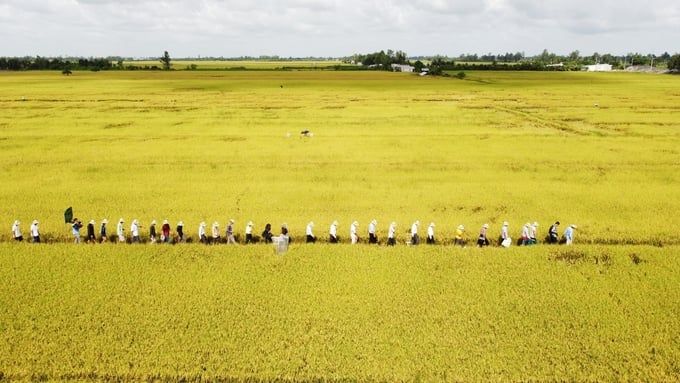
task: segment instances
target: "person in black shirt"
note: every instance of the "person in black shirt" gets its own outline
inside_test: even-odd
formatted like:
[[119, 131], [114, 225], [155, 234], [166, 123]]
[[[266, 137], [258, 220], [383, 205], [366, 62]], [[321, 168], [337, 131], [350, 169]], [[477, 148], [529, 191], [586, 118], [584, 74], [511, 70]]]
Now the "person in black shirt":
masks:
[[556, 244], [559, 242], [558, 229], [560, 224], [559, 220], [549, 227], [549, 243], [552, 244]]
[[262, 233], [262, 237], [265, 243], [272, 243], [272, 236], [273, 236], [271, 232], [271, 224], [267, 223], [263, 232]]
[[101, 224], [100, 229], [100, 242], [103, 243], [107, 241], [107, 229], [106, 224], [107, 226], [108, 220], [106, 219], [104, 219]]
[[92, 243], [92, 244], [96, 243], [95, 230], [95, 220], [90, 220], [87, 226], [87, 233], [86, 242], [88, 243]]
[[153, 220], [150, 225], [150, 229], [149, 227], [150, 233], [150, 242], [152, 243], [156, 243], [157, 237], [156, 226], [156, 222], [157, 221]]
[[176, 227], [176, 231], [178, 238], [178, 242], [183, 242], [184, 240], [183, 226], [183, 222], [181, 220]]

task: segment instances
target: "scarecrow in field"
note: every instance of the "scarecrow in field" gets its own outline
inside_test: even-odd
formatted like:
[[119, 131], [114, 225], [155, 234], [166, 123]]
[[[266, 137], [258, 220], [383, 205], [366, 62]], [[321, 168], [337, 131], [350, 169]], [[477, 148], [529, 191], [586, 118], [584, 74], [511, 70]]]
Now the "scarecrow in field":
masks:
[[153, 219], [150, 225], [149, 230], [150, 243], [154, 244], [157, 240], [157, 236], [156, 227], [157, 222], [154, 220]]
[[360, 239], [358, 235], [358, 228], [359, 224], [356, 220], [351, 224], [350, 229], [350, 234], [351, 242], [352, 244], [356, 244], [358, 243]]
[[484, 224], [481, 229], [480, 232], [478, 239], [477, 244], [480, 247], [484, 247], [489, 245], [489, 241], [487, 237], [487, 231], [489, 227], [489, 225], [488, 224]]
[[[170, 241], [170, 226], [169, 222], [166, 218], [163, 222], [161, 229], [161, 241], [165, 243], [169, 243]], [[178, 227], [180, 226], [178, 223]], [[180, 225], [183, 226], [183, 225], [184, 224]]]
[[454, 240], [454, 245], [459, 245], [463, 247], [465, 247], [467, 243], [467, 236], [466, 234], [464, 225], [459, 225], [456, 231], [455, 237]]
[[272, 243], [273, 241], [272, 239], [273, 235], [271, 231], [271, 224], [269, 223], [268, 222], [265, 226], [265, 228], [262, 233], [262, 237], [265, 243]]
[[120, 218], [117, 227], [117, 231], [116, 233], [118, 237], [118, 241], [121, 243], [125, 242], [124, 223], [124, 222], [123, 218]]
[[219, 227], [219, 223], [216, 221], [215, 221], [212, 226], [212, 243], [214, 244], [218, 244], [220, 241]]
[[247, 224], [245, 231], [245, 243], [248, 244], [253, 242], [253, 237], [252, 233], [253, 229], [253, 222], [251, 221], [250, 220]]
[[316, 242], [316, 238], [313, 233], [314, 223], [310, 221], [306, 227], [306, 243], [314, 243]]
[[[184, 227], [183, 221], [179, 221], [177, 225], [176, 230], [178, 237], [178, 242], [183, 242], [184, 240], [183, 225]], [[168, 238], [169, 236], [169, 225], [168, 223], [168, 228], [167, 233], [168, 231]], [[165, 233], [165, 229], [163, 229], [164, 234]]]
[[76, 218], [73, 219], [72, 228], [72, 233], [74, 237], [74, 243], [78, 244], [79, 243], [81, 242], [80, 230], [83, 226], [82, 222]]
[[227, 240], [227, 244], [236, 244], [236, 242], [233, 233], [233, 226], [235, 222], [233, 219], [230, 219], [226, 231]]
[[418, 219], [417, 221], [416, 221], [412, 224], [411, 229], [411, 244], [414, 245], [418, 245], [419, 243], [418, 228], [420, 223]]
[[23, 236], [21, 232], [20, 226], [20, 222], [19, 220], [15, 220], [12, 226], [12, 232], [13, 238], [14, 240], [19, 242], [23, 241]]
[[96, 243], [95, 228], [95, 223], [97, 223], [93, 220], [90, 220], [87, 226], [87, 231], [86, 242], [88, 243], [92, 243], [92, 244]]
[[368, 228], [369, 244], [376, 244], [378, 243], [377, 232], [376, 234], [377, 228], [377, 221], [378, 220], [374, 219], [369, 223]]
[[435, 226], [434, 222], [431, 222], [427, 230], [427, 236], [426, 243], [432, 245], [436, 244], [434, 230]]
[[206, 224], [205, 222], [201, 222], [199, 226], [198, 234], [199, 238], [199, 240], [201, 243], [208, 244], [208, 239], [206, 235]]
[[35, 219], [30, 227], [30, 231], [32, 238], [32, 242], [35, 243], [40, 243], [40, 235], [38, 226], [39, 222]]
[[388, 230], [388, 234], [387, 245], [390, 246], [395, 246], [396, 244], [396, 230], [397, 226], [396, 222], [391, 222], [391, 223]]
[[131, 225], [131, 229], [130, 229], [132, 237], [132, 243], [141, 243], [139, 231], [140, 227], [139, 223], [137, 219], [134, 219]]
[[549, 231], [549, 243], [552, 244], [557, 244], [559, 241], [558, 230], [560, 223], [561, 222], [557, 221], [552, 225], [550, 226]]
[[509, 223], [505, 220], [501, 229], [501, 234], [499, 240], [500, 245], [503, 247], [507, 248], [511, 246], [512, 241], [510, 237], [509, 238], [509, 233], [508, 229]]
[[100, 242], [103, 243], [107, 241], [107, 227], [108, 221], [107, 219], [103, 219], [100, 228]]
[[573, 243], [574, 236], [575, 232], [574, 231], [577, 227], [576, 225], [572, 224], [565, 230], [565, 231], [563, 235], [563, 242], [568, 246], [572, 245]]
[[337, 235], [337, 230], [338, 222], [336, 219], [331, 225], [329, 229], [329, 242], [332, 243], [338, 243], [339, 239]]

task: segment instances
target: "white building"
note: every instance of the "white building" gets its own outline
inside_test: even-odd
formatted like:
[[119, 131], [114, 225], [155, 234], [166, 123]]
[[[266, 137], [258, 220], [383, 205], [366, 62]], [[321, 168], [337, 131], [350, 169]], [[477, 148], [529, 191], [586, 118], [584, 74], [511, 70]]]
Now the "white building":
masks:
[[584, 67], [586, 71], [591, 72], [605, 72], [612, 71], [612, 65], [608, 64], [595, 64], [593, 65], [588, 65]]
[[410, 73], [414, 72], [415, 68], [415, 67], [408, 65], [396, 64], [392, 64], [391, 66], [393, 71], [398, 72], [403, 72]]

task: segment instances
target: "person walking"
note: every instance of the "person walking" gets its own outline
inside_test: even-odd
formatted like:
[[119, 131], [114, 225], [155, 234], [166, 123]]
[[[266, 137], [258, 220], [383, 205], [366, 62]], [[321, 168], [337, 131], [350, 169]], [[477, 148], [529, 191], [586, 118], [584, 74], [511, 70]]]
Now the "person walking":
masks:
[[538, 243], [537, 240], [537, 236], [538, 226], [539, 226], [538, 222], [534, 222], [529, 228], [529, 242], [532, 246]]
[[369, 223], [368, 228], [369, 244], [378, 244], [377, 229], [377, 221], [378, 220], [374, 219]]
[[550, 226], [549, 231], [549, 244], [558, 244], [559, 240], [558, 230], [559, 228], [560, 223], [561, 222], [557, 221], [552, 225]]
[[[163, 222], [161, 229], [161, 241], [164, 243], [169, 243], [171, 238], [170, 233], [171, 228], [168, 220], [166, 218]], [[183, 227], [183, 223], [181, 221], [178, 225], [178, 235], [179, 233], [179, 229]], [[183, 238], [183, 232], [180, 239], [180, 242]]]
[[391, 223], [388, 230], [388, 234], [387, 245], [390, 246], [395, 246], [396, 244], [396, 232], [397, 226], [396, 222], [391, 222]]
[[563, 235], [565, 244], [568, 246], [572, 245], [573, 243], [575, 233], [575, 229], [577, 229], [577, 225], [571, 224], [565, 231]]
[[487, 238], [487, 231], [489, 227], [489, 225], [488, 224], [484, 224], [481, 229], [480, 232], [478, 239], [477, 244], [480, 247], [485, 247], [489, 245], [489, 241]]
[[245, 231], [245, 242], [246, 244], [253, 243], [253, 233], [252, 235], [254, 223], [251, 221], [250, 220], [247, 224]]
[[334, 244], [339, 242], [339, 239], [337, 235], [337, 230], [338, 222], [336, 219], [331, 225], [329, 229], [329, 242]]
[[219, 223], [216, 221], [215, 221], [212, 226], [212, 244], [219, 244], [220, 240]]
[[411, 244], [414, 245], [419, 245], [419, 239], [418, 232], [419, 224], [420, 224], [419, 220], [417, 220], [412, 224], [411, 229]]
[[226, 230], [227, 244], [236, 244], [236, 241], [233, 232], [233, 226], [235, 222], [234, 219], [230, 219]]
[[512, 240], [509, 235], [509, 223], [505, 220], [501, 229], [500, 241], [499, 242], [501, 246], [507, 248], [511, 246]]
[[72, 233], [74, 237], [74, 243], [79, 244], [81, 241], [80, 231], [83, 226], [82, 222], [76, 218], [73, 219], [72, 229]]
[[37, 244], [41, 242], [40, 239], [39, 226], [38, 228], [39, 222], [35, 219], [30, 227], [30, 231], [32, 238], [32, 242]]
[[138, 220], [134, 219], [131, 225], [130, 232], [131, 230], [132, 241], [130, 241], [134, 244], [135, 243], [139, 243], [141, 242], [139, 229], [140, 231], [140, 226]]
[[152, 221], [149, 228], [149, 233], [150, 243], [155, 244], [157, 241], [157, 237], [156, 224], [157, 224], [156, 220], [152, 220]]
[[[183, 221], [179, 221], [176, 228], [176, 232], [178, 237], [178, 242], [183, 242], [184, 240], [183, 226], [184, 227]], [[168, 225], [168, 238], [169, 236], [169, 223]]]
[[95, 227], [95, 223], [97, 223], [93, 220], [90, 220], [87, 226], [86, 231], [87, 229], [86, 243], [96, 244]]
[[427, 236], [426, 243], [432, 245], [434, 245], [436, 243], [435, 239], [435, 235], [434, 231], [435, 227], [435, 223], [433, 222], [431, 222], [428, 227], [427, 232]]
[[454, 245], [458, 245], [464, 247], [466, 246], [467, 242], [467, 236], [466, 234], [464, 225], [460, 224], [457, 228], [455, 235], [454, 241]]
[[102, 243], [107, 242], [108, 238], [107, 237], [107, 227], [108, 221], [107, 219], [103, 219], [101, 223], [100, 230], [100, 243]]
[[23, 236], [21, 232], [20, 226], [20, 222], [19, 220], [15, 220], [12, 226], [12, 231], [13, 239], [18, 242], [19, 242], [23, 241]]
[[269, 244], [273, 242], [273, 235], [271, 231], [271, 225], [272, 224], [268, 223], [265, 226], [265, 228], [262, 233], [262, 237], [265, 243]]
[[199, 241], [204, 244], [208, 244], [208, 239], [206, 233], [206, 224], [205, 222], [201, 222], [199, 226], [198, 234], [199, 238]]
[[118, 237], [118, 241], [119, 243], [123, 243], [126, 241], [125, 237], [124, 226], [124, 222], [123, 218], [120, 218], [117, 227], [117, 231], [116, 233]]
[[350, 227], [350, 234], [351, 242], [352, 244], [356, 244], [358, 243], [360, 239], [358, 235], [358, 228], [359, 224], [357, 221], [353, 221], [353, 222]]
[[522, 229], [521, 236], [518, 242], [518, 246], [519, 245], [525, 246], [528, 245], [530, 240], [529, 233], [530, 223], [526, 223], [523, 227]]
[[316, 238], [313, 233], [314, 223], [315, 222], [310, 221], [306, 227], [306, 243], [314, 243], [316, 242]]

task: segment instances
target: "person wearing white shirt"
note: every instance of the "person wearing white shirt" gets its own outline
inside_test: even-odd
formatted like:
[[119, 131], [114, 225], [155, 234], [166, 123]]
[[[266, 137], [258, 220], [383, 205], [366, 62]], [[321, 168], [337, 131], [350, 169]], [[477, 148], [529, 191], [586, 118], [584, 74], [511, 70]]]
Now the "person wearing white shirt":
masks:
[[411, 229], [411, 244], [414, 245], [418, 245], [419, 243], [418, 228], [420, 223], [418, 220], [412, 224]]
[[253, 241], [253, 237], [252, 233], [254, 224], [253, 223], [252, 221], [249, 221], [247, 224], [245, 231], [245, 242], [246, 244], [254, 242]]
[[388, 232], [387, 246], [392, 246], [396, 245], [396, 226], [397, 228], [396, 222], [392, 222], [389, 227]]
[[565, 231], [563, 235], [565, 244], [569, 246], [573, 244], [574, 234], [574, 230], [578, 227], [572, 223]]
[[236, 242], [233, 231], [233, 227], [235, 222], [234, 219], [230, 219], [226, 230], [227, 244], [236, 244]]
[[316, 238], [313, 233], [314, 222], [309, 222], [307, 226], [306, 227], [306, 243], [314, 243], [316, 242]]
[[12, 233], [14, 240], [19, 242], [23, 241], [23, 238], [20, 227], [20, 222], [19, 220], [15, 220], [12, 226]]
[[218, 244], [220, 241], [219, 222], [215, 221], [212, 226], [212, 243], [214, 244]]
[[337, 234], [337, 229], [338, 223], [336, 219], [331, 225], [329, 229], [329, 242], [332, 243], [338, 243], [339, 241]]
[[132, 239], [132, 243], [140, 243], [139, 227], [140, 227], [139, 223], [137, 219], [134, 219], [131, 225], [130, 232], [131, 230]]
[[508, 229], [509, 227], [509, 223], [505, 220], [501, 229], [500, 242], [501, 246], [505, 247], [506, 248], [510, 247], [512, 240], [509, 235]]
[[435, 240], [434, 232], [435, 224], [432, 222], [431, 222], [427, 230], [427, 236], [426, 243], [429, 244], [435, 244], [436, 241]]
[[125, 242], [124, 224], [124, 220], [121, 218], [118, 223], [117, 228], [117, 234], [119, 242]]
[[531, 226], [530, 224], [529, 233], [529, 241], [531, 245], [537, 244], [537, 234], [538, 226], [539, 226], [538, 222], [534, 222]]
[[359, 241], [358, 231], [358, 227], [359, 225], [357, 221], [354, 221], [351, 225], [350, 229], [350, 233], [351, 243], [356, 245]]
[[368, 227], [369, 244], [377, 244], [378, 242], [377, 233], [376, 235], [377, 227], [377, 220], [373, 219], [370, 223]]
[[40, 235], [38, 226], [39, 222], [35, 219], [30, 227], [30, 232], [32, 237], [33, 243], [40, 243]]
[[522, 230], [521, 237], [518, 244], [523, 245], [528, 245], [530, 241], [529, 233], [530, 223], [526, 223], [523, 227]]
[[208, 239], [206, 235], [206, 224], [205, 222], [201, 222], [199, 226], [198, 234], [200, 242], [206, 244], [208, 243]]

